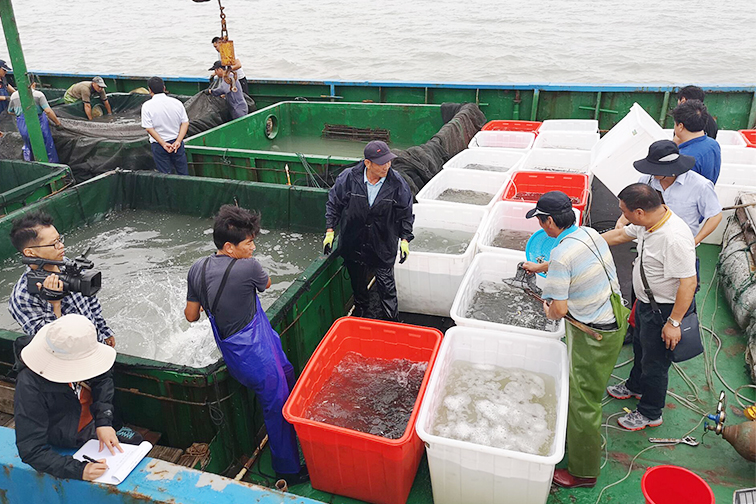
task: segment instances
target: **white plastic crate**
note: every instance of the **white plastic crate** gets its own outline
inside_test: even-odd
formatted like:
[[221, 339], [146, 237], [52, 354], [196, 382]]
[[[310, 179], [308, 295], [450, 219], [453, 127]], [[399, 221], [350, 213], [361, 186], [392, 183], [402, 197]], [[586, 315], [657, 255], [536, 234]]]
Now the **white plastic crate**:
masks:
[[547, 131], [545, 132], [540, 132], [533, 145], [534, 149], [556, 149], [579, 150], [590, 151], [600, 138], [599, 132], [563, 131]]
[[544, 120], [539, 130], [539, 136], [542, 132], [555, 131], [582, 132], [596, 133], [599, 131], [598, 126], [598, 120], [588, 119], [581, 120], [575, 119], [555, 119], [551, 120]]
[[735, 130], [723, 130], [719, 129], [717, 134], [716, 141], [722, 146], [727, 146], [739, 148], [746, 148], [746, 142], [742, 135], [739, 131]]
[[752, 186], [756, 186], [756, 165], [734, 164], [728, 163], [724, 163], [721, 165], [719, 177], [715, 186], [731, 185]]
[[[715, 188], [719, 201], [722, 207], [726, 207], [735, 205], [739, 195], [742, 193], [756, 193], [756, 187], [752, 186], [734, 185], [722, 185], [718, 183]], [[722, 245], [723, 236], [728, 219], [736, 210], [725, 210], [722, 214], [722, 220], [716, 229], [705, 238], [702, 243], [718, 245]], [[756, 173], [756, 165], [754, 169]]]
[[747, 148], [743, 149], [738, 147], [730, 146], [721, 146], [721, 159], [722, 163], [739, 164], [747, 164], [756, 165], [756, 148]]
[[[480, 229], [478, 239], [478, 248], [480, 252], [514, 254], [521, 259], [522, 251], [493, 246], [492, 243], [500, 231], [506, 229], [533, 233], [541, 229], [538, 218], [526, 219], [526, 213], [536, 206], [535, 202], [498, 201], [492, 208]], [[580, 210], [573, 209], [576, 215], [576, 221], [579, 222], [580, 216]]]
[[[553, 332], [485, 321], [466, 317], [467, 308], [472, 302], [480, 284], [485, 281], [490, 281], [500, 283], [504, 279], [513, 278], [516, 273], [518, 263], [526, 260], [525, 253], [512, 251], [512, 254], [481, 253], [477, 254], [463, 279], [455, 298], [451, 310], [451, 316], [457, 326], [472, 327], [503, 331], [512, 331], [528, 335], [552, 339], [560, 339], [565, 335], [564, 320], [559, 321], [558, 329]], [[545, 279], [539, 275], [536, 281], [537, 285], [541, 288]]]
[[[496, 201], [500, 200], [506, 185], [510, 178], [508, 173], [489, 172], [474, 170], [465, 170], [450, 169], [441, 171], [428, 182], [416, 195], [417, 203], [435, 203], [447, 205], [462, 206], [490, 209]], [[477, 205], [443, 201], [435, 199], [447, 189], [453, 189], [479, 191], [492, 193], [492, 197], [488, 205]]]
[[655, 140], [672, 139], [649, 114], [639, 105], [635, 103], [628, 114], [608, 132], [604, 136], [592, 149], [592, 160], [591, 171], [615, 196], [628, 185], [638, 182], [639, 174], [633, 166], [633, 162], [647, 156], [649, 147]]
[[496, 148], [519, 149], [531, 149], [536, 136], [535, 133], [530, 132], [508, 131], [479, 131], [470, 141], [468, 147], [472, 149], [475, 148]]
[[443, 169], [466, 169], [467, 166], [473, 164], [485, 165], [498, 167], [499, 169], [489, 171], [506, 172], [517, 167], [525, 155], [527, 151], [519, 149], [515, 150], [495, 148], [476, 148], [463, 150], [453, 157], [443, 165]]
[[[566, 345], [559, 341], [528, 337], [520, 334], [463, 327], [453, 327], [447, 331], [440, 347], [418, 415], [416, 430], [426, 447], [435, 504], [457, 504], [464, 503], [487, 504], [513, 503], [522, 504], [543, 504], [547, 501], [555, 465], [564, 457], [569, 392], [568, 377], [568, 355]], [[524, 369], [555, 377], [557, 401], [555, 435], [550, 454], [542, 456], [507, 450], [441, 437], [430, 434], [435, 414], [444, 395], [444, 390], [451, 366], [456, 361]]]
[[456, 293], [462, 280], [474, 257], [476, 250], [479, 230], [487, 214], [485, 208], [468, 205], [455, 206], [432, 203], [421, 203], [413, 207], [415, 217], [414, 228], [436, 228], [474, 232], [470, 244], [463, 254], [448, 254], [414, 251], [410, 243], [410, 255], [403, 264], [395, 263], [395, 277], [400, 311], [448, 317]]
[[590, 167], [591, 155], [590, 151], [574, 150], [552, 149], [534, 148], [524, 157], [517, 169], [523, 171], [556, 171], [565, 172], [590, 173]]

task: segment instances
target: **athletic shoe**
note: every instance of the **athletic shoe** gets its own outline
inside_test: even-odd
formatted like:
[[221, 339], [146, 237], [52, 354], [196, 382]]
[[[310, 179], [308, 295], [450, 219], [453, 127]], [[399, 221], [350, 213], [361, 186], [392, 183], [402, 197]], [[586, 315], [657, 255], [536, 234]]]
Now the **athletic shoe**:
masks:
[[622, 400], [632, 398], [641, 399], [642, 394], [636, 393], [627, 388], [627, 387], [624, 381], [621, 384], [608, 386], [606, 390], [609, 395], [614, 398]]
[[625, 429], [632, 431], [636, 431], [644, 429], [647, 427], [655, 427], [659, 426], [663, 423], [661, 415], [658, 419], [653, 420], [648, 418], [637, 410], [629, 413], [618, 419], [618, 424]]

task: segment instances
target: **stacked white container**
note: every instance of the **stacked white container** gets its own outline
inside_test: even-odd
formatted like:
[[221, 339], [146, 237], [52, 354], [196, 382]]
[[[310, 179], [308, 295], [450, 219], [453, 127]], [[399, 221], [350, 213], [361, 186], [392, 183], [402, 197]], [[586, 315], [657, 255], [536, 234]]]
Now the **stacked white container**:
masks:
[[508, 131], [480, 131], [470, 140], [468, 148], [496, 148], [519, 149], [531, 149], [536, 136], [533, 132]]
[[588, 119], [581, 120], [577, 119], [554, 119], [550, 120], [544, 120], [539, 129], [539, 133], [552, 131], [573, 132], [584, 132], [595, 133], [599, 131], [598, 126], [598, 120]]
[[721, 149], [721, 162], [731, 164], [745, 164], [756, 165], [756, 148], [747, 148], [743, 149], [738, 147], [730, 146], [723, 146]]
[[579, 150], [590, 151], [599, 140], [601, 135], [597, 132], [567, 131], [561, 131], [552, 130], [548, 131], [540, 131], [533, 145], [534, 149], [556, 149]]
[[465, 169], [471, 165], [484, 165], [498, 168], [499, 169], [487, 171], [506, 172], [518, 167], [525, 155], [526, 150], [514, 150], [495, 148], [476, 148], [462, 150], [443, 165], [443, 169]]
[[590, 173], [591, 154], [589, 151], [575, 150], [552, 149], [534, 148], [525, 156], [522, 162], [518, 165], [517, 169], [524, 171], [558, 171], [565, 172]]
[[[471, 206], [488, 210], [492, 207], [495, 202], [501, 199], [505, 187], [510, 178], [508, 173], [489, 172], [474, 170], [466, 170], [449, 169], [441, 171], [428, 182], [416, 195], [417, 203], [436, 203], [445, 205], [464, 206]], [[438, 200], [437, 197], [447, 189], [468, 190], [491, 193], [492, 197], [487, 205], [472, 205]]]
[[735, 130], [723, 130], [719, 129], [717, 133], [716, 141], [720, 144], [721, 147], [727, 146], [732, 147], [742, 148], [746, 148], [746, 142], [742, 135], [739, 131]]

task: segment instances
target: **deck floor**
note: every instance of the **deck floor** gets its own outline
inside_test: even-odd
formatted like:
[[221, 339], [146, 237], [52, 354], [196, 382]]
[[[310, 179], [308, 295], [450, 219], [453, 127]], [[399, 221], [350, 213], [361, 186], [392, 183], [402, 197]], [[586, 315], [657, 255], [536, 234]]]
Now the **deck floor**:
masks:
[[[741, 458], [728, 443], [710, 432], [696, 448], [685, 445], [653, 448], [638, 456], [627, 479], [605, 490], [600, 503], [642, 503], [641, 478], [646, 469], [658, 465], [671, 464], [688, 468], [703, 478], [713, 489], [717, 502], [731, 503], [735, 490], [756, 487], [756, 465]], [[696, 427], [702, 417], [668, 395], [663, 426], [638, 432], [615, 430], [617, 414], [623, 407], [634, 408], [636, 400], [617, 401], [612, 399], [604, 408], [605, 420], [610, 427], [601, 430], [608, 433], [607, 459], [595, 489], [553, 489], [547, 502], [551, 504], [595, 504], [603, 488], [620, 480], [627, 474], [632, 458], [649, 446], [648, 437], [667, 437], [678, 438], [693, 429], [692, 435], [701, 441], [703, 432], [703, 423]], [[751, 382], [743, 359], [746, 339], [734, 320], [726, 301], [715, 284], [711, 285], [718, 257], [719, 247], [702, 244], [697, 250], [701, 261], [701, 289], [697, 296], [701, 324], [713, 328], [722, 339], [723, 346], [717, 360], [718, 370], [732, 388]], [[713, 413], [722, 383], [714, 376], [714, 391], [706, 385], [703, 357], [698, 357], [680, 366], [696, 385], [701, 399], [700, 408], [708, 413]], [[427, 504], [433, 502], [428, 462], [423, 458], [407, 503]], [[268, 486], [275, 484], [268, 448], [266, 449], [248, 474], [249, 481]], [[308, 483], [290, 488], [289, 492], [333, 504], [359, 503], [359, 501], [314, 490]], [[694, 393], [677, 371], [671, 368], [669, 390], [684, 397]], [[741, 423], [744, 419], [733, 394], [728, 392], [728, 424]], [[627, 344], [622, 350], [618, 364], [632, 359], [632, 348]], [[632, 363], [616, 368], [615, 375], [623, 379], [629, 375]], [[713, 339], [705, 332], [703, 341], [708, 344]], [[753, 398], [752, 389], [743, 393]], [[556, 466], [566, 467], [566, 459]]]

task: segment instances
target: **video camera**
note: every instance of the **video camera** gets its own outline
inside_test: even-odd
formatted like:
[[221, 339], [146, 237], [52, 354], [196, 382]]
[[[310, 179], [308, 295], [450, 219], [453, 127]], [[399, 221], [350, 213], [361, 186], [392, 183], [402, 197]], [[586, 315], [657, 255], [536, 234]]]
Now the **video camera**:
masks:
[[[27, 272], [27, 289], [30, 294], [36, 294], [50, 301], [58, 301], [72, 292], [78, 292], [87, 297], [95, 295], [101, 289], [101, 272], [92, 270], [94, 263], [87, 258], [91, 250], [91, 246], [83, 255], [72, 259], [65, 258], [61, 261], [49, 260], [40, 258], [22, 257], [22, 264], [39, 266]], [[54, 265], [59, 266], [61, 270], [58, 274], [63, 286], [63, 292], [49, 290], [43, 286], [41, 288], [37, 286], [38, 283], [42, 285], [47, 277], [54, 273], [43, 269], [44, 265]]]

